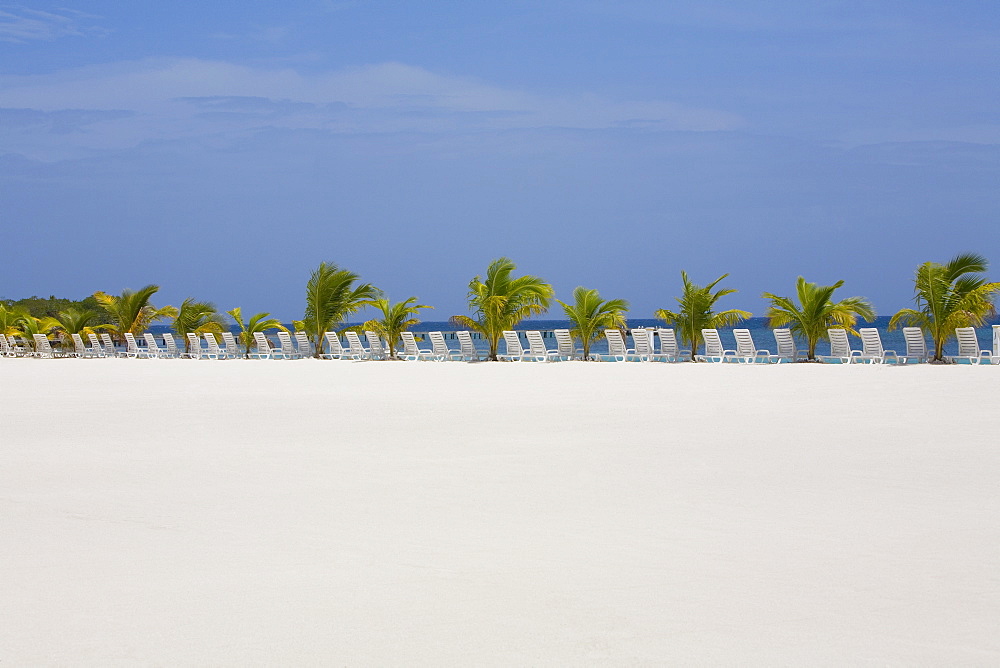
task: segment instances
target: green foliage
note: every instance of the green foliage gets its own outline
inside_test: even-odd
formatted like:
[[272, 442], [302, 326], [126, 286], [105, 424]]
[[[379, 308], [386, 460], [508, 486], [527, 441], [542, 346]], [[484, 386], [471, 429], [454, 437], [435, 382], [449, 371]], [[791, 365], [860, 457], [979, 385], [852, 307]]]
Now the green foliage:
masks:
[[714, 287], [730, 274], [724, 274], [706, 286], [699, 286], [691, 282], [686, 272], [682, 270], [683, 294], [678, 299], [678, 311], [659, 309], [654, 313], [655, 317], [662, 319], [668, 324], [674, 325], [680, 332], [682, 343], [690, 345], [692, 362], [702, 338], [701, 330], [735, 325], [742, 320], [751, 317], [751, 312], [735, 309], [714, 312], [715, 303], [722, 297], [736, 292], [736, 289], [721, 289], [713, 293]]
[[100, 319], [100, 315], [96, 310], [90, 309], [80, 309], [75, 307], [71, 307], [58, 313], [55, 318], [58, 323], [58, 328], [68, 336], [74, 334], [86, 335], [92, 332], [101, 326]]
[[814, 360], [816, 346], [819, 340], [827, 336], [827, 329], [831, 327], [841, 327], [856, 335], [854, 328], [859, 316], [868, 321], [875, 319], [875, 311], [871, 304], [863, 297], [852, 297], [836, 302], [832, 301], [833, 292], [844, 284], [843, 279], [830, 286], [819, 286], [814, 283], [809, 283], [801, 276], [797, 278], [796, 287], [798, 304], [786, 297], [780, 297], [771, 293], [763, 293], [763, 297], [772, 301], [767, 312], [770, 327], [779, 328], [787, 325], [792, 332], [806, 339], [808, 344], [808, 359]]
[[589, 350], [594, 340], [599, 337], [601, 332], [606, 329], [625, 329], [627, 325], [624, 314], [629, 308], [629, 303], [622, 299], [602, 300], [599, 291], [578, 286], [573, 293], [574, 301], [572, 305], [556, 300], [563, 308], [566, 318], [573, 323], [572, 334], [580, 339], [582, 343], [584, 360], [589, 359]]
[[254, 344], [254, 334], [258, 332], [264, 333], [268, 330], [275, 329], [282, 331], [289, 331], [278, 320], [270, 317], [270, 313], [262, 312], [253, 315], [247, 322], [243, 318], [240, 307], [236, 307], [227, 312], [240, 329], [239, 338], [244, 347], [245, 359], [249, 358], [250, 351]]
[[45, 298], [34, 296], [15, 300], [0, 300], [0, 307], [14, 308], [22, 311], [37, 318], [50, 317], [58, 317], [59, 312], [75, 310], [83, 312], [89, 310], [97, 313], [94, 324], [110, 323], [110, 318], [94, 297], [90, 296], [78, 301], [52, 296]]
[[326, 344], [324, 334], [343, 324], [348, 316], [371, 304], [382, 293], [371, 284], [354, 285], [360, 279], [359, 275], [338, 267], [334, 264], [323, 262], [311, 275], [306, 287], [306, 305], [304, 317], [300, 324], [313, 344], [314, 356], [318, 358], [322, 354]]
[[984, 256], [976, 254], [960, 254], [944, 265], [933, 262], [922, 263], [916, 270], [914, 284], [916, 308], [902, 309], [891, 318], [888, 328], [893, 329], [900, 325], [921, 327], [930, 333], [934, 344], [934, 360], [943, 361], [943, 349], [946, 342], [955, 335], [956, 327], [982, 326], [987, 318], [995, 314], [993, 299], [1000, 290], [1000, 283], [987, 281], [981, 275], [988, 269], [988, 263]]
[[95, 292], [94, 297], [97, 301], [110, 315], [111, 322], [108, 328], [118, 340], [123, 340], [125, 333], [129, 332], [136, 336], [141, 336], [152, 322], [176, 316], [177, 308], [170, 306], [158, 308], [150, 303], [151, 296], [159, 290], [159, 286], [153, 285], [148, 285], [138, 291], [124, 290], [121, 295], [115, 296], [100, 292]]
[[502, 257], [489, 264], [484, 282], [478, 275], [469, 283], [468, 304], [474, 316], [453, 316], [452, 321], [460, 325], [481, 333], [490, 345], [489, 359], [496, 360], [498, 344], [504, 330], [512, 330], [523, 319], [545, 312], [548, 308], [554, 293], [552, 286], [539, 277], [527, 275], [515, 278], [510, 276], [517, 266], [508, 258]]
[[7, 335], [20, 335], [20, 323], [22, 319], [31, 315], [23, 308], [11, 306], [6, 304], [0, 304], [0, 333]]
[[382, 298], [373, 300], [371, 305], [382, 313], [382, 318], [367, 321], [364, 325], [364, 329], [370, 329], [388, 341], [391, 359], [396, 357], [396, 343], [399, 339], [401, 333], [406, 331], [421, 321], [415, 317], [421, 309], [434, 308], [429, 306], [415, 304], [418, 298], [412, 297], [392, 305], [388, 299]]
[[200, 335], [209, 332], [217, 334], [224, 331], [225, 319], [213, 303], [196, 301], [192, 298], [187, 298], [177, 310], [172, 323], [172, 328], [185, 343], [185, 351], [188, 352], [189, 344], [186, 334], [193, 333]]

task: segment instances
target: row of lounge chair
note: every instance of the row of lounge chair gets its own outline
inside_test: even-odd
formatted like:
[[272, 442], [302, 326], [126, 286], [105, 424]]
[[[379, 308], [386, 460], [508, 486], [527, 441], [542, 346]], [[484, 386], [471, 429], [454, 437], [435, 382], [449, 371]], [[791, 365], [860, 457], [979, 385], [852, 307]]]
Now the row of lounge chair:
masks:
[[[187, 334], [187, 350], [182, 351], [171, 333], [163, 333], [163, 346], [159, 345], [152, 333], [144, 333], [141, 346], [131, 333], [125, 333], [125, 350], [118, 350], [108, 333], [88, 334], [89, 346], [78, 333], [72, 335], [74, 350], [65, 353], [53, 349], [45, 334], [33, 334], [34, 348], [0, 334], [0, 356], [46, 356], [155, 358], [232, 359], [244, 356], [231, 332], [223, 332], [221, 345], [214, 334]], [[927, 362], [930, 357], [923, 331], [918, 327], [907, 327], [902, 329], [906, 347], [905, 355], [884, 348], [876, 328], [860, 328], [862, 349], [852, 350], [846, 329], [829, 328], [830, 354], [817, 356], [820, 361], [839, 363], [905, 364]], [[733, 362], [750, 364], [792, 362], [805, 358], [807, 352], [798, 348], [790, 329], [774, 329], [776, 352], [757, 348], [749, 329], [734, 329], [735, 349], [725, 349], [717, 329], [702, 329], [705, 353], [696, 355], [696, 360], [717, 363]], [[605, 330], [609, 353], [600, 357], [614, 361], [650, 361], [679, 362], [690, 358], [691, 351], [679, 348], [674, 330], [667, 328], [650, 329], [636, 328], [630, 331], [634, 347], [627, 347], [623, 332], [616, 329]], [[517, 331], [503, 331], [507, 351], [499, 359], [514, 361], [557, 361], [582, 359], [583, 354], [568, 329], [553, 330], [557, 348], [549, 349], [540, 331], [525, 331], [527, 346], [523, 345]], [[449, 348], [442, 332], [428, 332], [431, 349], [420, 348], [413, 333], [403, 332], [398, 355], [404, 360], [477, 361], [485, 356], [475, 346], [470, 331], [458, 331], [459, 349]], [[390, 349], [375, 332], [365, 331], [366, 347], [357, 332], [345, 332], [346, 347], [336, 332], [325, 332], [326, 351], [320, 356], [327, 359], [360, 360], [388, 359]], [[260, 359], [299, 359], [312, 356], [312, 347], [305, 332], [279, 332], [276, 347], [264, 333], [255, 333], [255, 346], [247, 356]], [[957, 328], [958, 353], [947, 358], [951, 362], [1000, 364], [1000, 332], [994, 338], [994, 350], [981, 350], [974, 327]]]

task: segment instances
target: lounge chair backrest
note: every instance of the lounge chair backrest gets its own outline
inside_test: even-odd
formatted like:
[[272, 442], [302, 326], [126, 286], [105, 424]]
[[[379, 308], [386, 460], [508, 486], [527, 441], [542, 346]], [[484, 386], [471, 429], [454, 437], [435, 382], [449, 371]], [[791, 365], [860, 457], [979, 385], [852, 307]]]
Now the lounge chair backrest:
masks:
[[311, 356], [311, 345], [305, 332], [295, 332], [295, 339], [297, 346], [299, 355], [303, 357], [307, 357]]
[[217, 357], [221, 356], [222, 352], [218, 344], [218, 340], [215, 333], [211, 332], [204, 332], [203, 334], [207, 347], [207, 355]]
[[4, 334], [0, 333], [0, 354], [6, 355], [10, 355], [10, 346]]
[[101, 342], [96, 333], [92, 332], [88, 334], [88, 339], [91, 345], [91, 350], [93, 354], [99, 357], [106, 357], [106, 352]]
[[883, 357], [884, 351], [879, 332], [876, 328], [860, 328], [859, 331], [862, 341], [862, 356], [867, 357]]
[[965, 327], [963, 328], [956, 328], [956, 335], [958, 342], [958, 357], [963, 357], [978, 358], [980, 351], [978, 338], [974, 327]]
[[558, 329], [554, 331], [557, 344], [558, 356], [572, 359], [576, 354], [574, 341], [570, 330], [566, 329]]
[[280, 331], [277, 334], [279, 342], [279, 349], [281, 354], [286, 357], [294, 357], [296, 354], [292, 341], [291, 336], [288, 332]]
[[166, 355], [170, 357], [175, 358], [179, 356], [179, 348], [172, 334], [168, 332], [163, 334], [163, 339], [166, 350]]
[[830, 358], [851, 358], [851, 349], [847, 331], [842, 328], [831, 328], [827, 330], [828, 332], [828, 337], [830, 341]]
[[256, 350], [256, 354], [259, 356], [266, 356], [270, 357], [273, 351], [270, 342], [265, 333], [261, 332], [254, 332], [254, 339]]
[[419, 357], [420, 353], [413, 332], [402, 332], [400, 336], [403, 346], [403, 354], [408, 357]]
[[194, 333], [187, 333], [186, 336], [189, 348], [188, 355], [194, 358], [200, 358], [202, 355], [202, 349], [199, 337]]
[[239, 347], [232, 332], [228, 331], [222, 333], [222, 337], [225, 344], [225, 350], [226, 354], [232, 357], [237, 357], [239, 354]]
[[33, 339], [35, 346], [35, 352], [37, 356], [54, 357], [54, 354], [49, 341], [45, 334], [35, 333], [37, 334], [33, 334]]
[[116, 351], [114, 343], [108, 333], [101, 333], [100, 336], [101, 341], [105, 350], [105, 355], [111, 357], [116, 356]]
[[548, 352], [541, 333], [540, 331], [527, 331], [526, 336], [528, 343], [528, 351], [530, 355], [539, 356], [547, 356]]
[[631, 332], [635, 354], [641, 357], [647, 357], [652, 354], [653, 350], [652, 340], [651, 342], [652, 331], [644, 328], [633, 328]]
[[773, 329], [773, 333], [776, 344], [776, 351], [777, 357], [786, 359], [797, 360], [797, 350], [795, 341], [790, 329], [786, 328]]
[[71, 337], [74, 343], [74, 349], [77, 356], [81, 356], [90, 354], [83, 340], [81, 335], [79, 333], [75, 333], [71, 335]]
[[372, 331], [365, 331], [365, 335], [369, 345], [369, 351], [372, 358], [381, 358], [386, 356], [387, 352], [387, 348], [378, 334]]
[[437, 356], [442, 356], [446, 359], [451, 356], [453, 351], [449, 349], [445, 340], [441, 332], [429, 332], [429, 338], [431, 342], [432, 350], [433, 354]]
[[733, 332], [736, 343], [736, 355], [739, 357], [752, 357], [756, 356], [757, 350], [749, 329], [734, 329]]
[[355, 332], [349, 331], [344, 333], [349, 345], [350, 355], [358, 359], [365, 359], [369, 357], [369, 352], [362, 344], [359, 335]]
[[471, 334], [471, 332], [463, 330], [456, 333], [460, 346], [460, 352], [463, 358], [472, 359], [479, 359], [479, 353], [474, 344]]
[[724, 355], [724, 349], [722, 344], [720, 335], [717, 329], [701, 329], [705, 347], [705, 356], [718, 357]]
[[675, 330], [671, 328], [660, 328], [656, 331], [659, 338], [659, 353], [670, 358], [679, 358], [679, 348], [676, 336]]
[[608, 343], [609, 355], [616, 357], [620, 357], [624, 358], [626, 354], [626, 347], [624, 339], [620, 330], [616, 329], [605, 329], [605, 336]]
[[340, 357], [344, 352], [339, 337], [336, 332], [328, 331], [324, 335], [326, 342], [326, 352], [325, 354], [331, 357]]
[[162, 355], [163, 351], [158, 345], [153, 334], [148, 332], [143, 334], [147, 352], [150, 354], [158, 357]]
[[1000, 358], [1000, 325], [992, 325], [993, 341], [992, 357], [996, 358]]
[[126, 342], [127, 349], [126, 350], [126, 354], [129, 356], [137, 356], [139, 352], [137, 343], [134, 336], [131, 332], [126, 332], [124, 335]]
[[906, 346], [906, 358], [926, 359], [928, 356], [926, 341], [921, 327], [904, 327], [902, 330]]
[[524, 355], [524, 350], [521, 344], [517, 332], [508, 330], [503, 332], [503, 336], [507, 347], [507, 356], [519, 357]]

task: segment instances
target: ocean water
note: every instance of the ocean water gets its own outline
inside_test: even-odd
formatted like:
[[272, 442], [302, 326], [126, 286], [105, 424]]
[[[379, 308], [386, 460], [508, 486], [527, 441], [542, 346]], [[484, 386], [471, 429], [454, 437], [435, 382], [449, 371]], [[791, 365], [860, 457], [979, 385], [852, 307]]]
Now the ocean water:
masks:
[[[881, 316], [871, 323], [860, 322], [857, 327], [875, 327], [879, 330], [884, 348], [901, 354], [905, 353], [906, 347], [901, 330], [888, 331], [889, 316]], [[775, 351], [775, 339], [765, 317], [753, 317], [741, 323], [736, 327], [749, 329], [758, 349]], [[552, 340], [550, 347], [555, 348], [553, 329], [572, 329], [568, 320], [530, 319], [522, 322], [515, 329], [519, 331], [536, 330], [543, 332], [544, 337]], [[455, 327], [447, 321], [425, 321], [411, 328], [419, 340], [423, 338], [420, 334], [432, 331], [444, 332], [447, 339], [452, 340]], [[981, 349], [993, 349], [993, 324], [1000, 324], [1000, 319], [995, 319], [983, 327], [976, 329]], [[629, 328], [653, 328], [665, 326], [659, 319], [628, 319]], [[731, 327], [719, 329], [722, 341], [726, 348], [735, 348], [735, 339]], [[593, 343], [592, 352], [599, 355], [607, 353], [607, 341], [602, 335]], [[945, 346], [945, 354], [957, 354], [957, 345], [953, 337]], [[170, 330], [169, 326], [153, 325], [149, 330], [158, 336]], [[829, 350], [829, 343], [823, 339], [818, 345], [816, 354], [826, 354]], [[477, 348], [483, 351], [489, 350], [486, 341], [474, 335]], [[852, 337], [852, 348], [861, 349], [860, 338]], [[805, 348], [805, 341], [799, 341], [799, 348]], [[458, 345], [449, 341], [450, 346], [457, 349]], [[500, 352], [506, 348], [501, 341]], [[928, 348], [932, 344], [928, 336]]]

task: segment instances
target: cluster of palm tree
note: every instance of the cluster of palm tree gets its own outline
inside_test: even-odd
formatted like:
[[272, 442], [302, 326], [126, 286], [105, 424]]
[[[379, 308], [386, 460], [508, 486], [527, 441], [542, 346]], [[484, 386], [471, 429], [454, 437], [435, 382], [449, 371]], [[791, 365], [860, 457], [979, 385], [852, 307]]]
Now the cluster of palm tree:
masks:
[[[186, 298], [180, 307], [155, 307], [150, 301], [160, 287], [151, 285], [114, 295], [98, 292], [93, 295], [108, 318], [93, 310], [70, 308], [51, 317], [35, 317], [23, 310], [0, 305], [0, 333], [22, 335], [30, 342], [33, 334], [56, 335], [86, 334], [101, 328], [120, 341], [127, 332], [139, 337], [153, 322], [170, 319], [173, 330], [187, 343], [187, 334], [221, 334], [228, 322], [213, 303]], [[934, 343], [934, 360], [943, 360], [943, 348], [958, 327], [980, 326], [995, 313], [993, 300], [1000, 291], [1000, 283], [986, 281], [987, 260], [978, 254], [960, 254], [945, 264], [926, 262], [918, 267], [914, 279], [915, 307], [898, 311], [889, 322], [890, 330], [902, 325], [919, 326], [928, 331]], [[316, 358], [325, 353], [325, 332], [347, 329], [349, 317], [368, 307], [381, 315], [353, 328], [373, 331], [388, 340], [391, 357], [395, 357], [399, 335], [418, 323], [419, 311], [433, 307], [416, 303], [416, 296], [393, 304], [375, 285], [360, 282], [359, 275], [325, 261], [312, 273], [307, 284], [304, 317], [292, 325], [309, 336]], [[504, 330], [513, 330], [522, 320], [546, 312], [554, 299], [554, 288], [541, 277], [531, 275], [513, 276], [517, 266], [505, 256], [490, 263], [484, 277], [475, 276], [468, 285], [468, 303], [472, 315], [452, 316], [452, 323], [480, 333], [489, 345], [489, 359], [496, 360], [499, 342]], [[769, 301], [767, 316], [770, 327], [786, 327], [806, 342], [810, 361], [816, 359], [816, 348], [831, 326], [854, 332], [858, 319], [873, 320], [876, 312], [867, 298], [856, 296], [834, 301], [834, 294], [845, 281], [823, 286], [797, 277], [794, 299], [766, 292], [762, 296]], [[702, 340], [701, 330], [732, 326], [752, 315], [741, 309], [717, 310], [718, 300], [737, 291], [719, 286], [728, 273], [703, 286], [693, 283], [686, 272], [681, 272], [682, 288], [676, 309], [658, 309], [654, 315], [677, 329], [682, 342], [690, 348], [692, 360]], [[628, 301], [621, 299], [603, 299], [597, 290], [579, 286], [574, 290], [572, 304], [556, 300], [572, 325], [572, 332], [582, 343], [584, 359], [589, 359], [591, 346], [605, 329], [627, 330]], [[264, 311], [245, 319], [239, 307], [225, 312], [240, 328], [240, 340], [249, 354], [256, 333], [288, 329]]]

